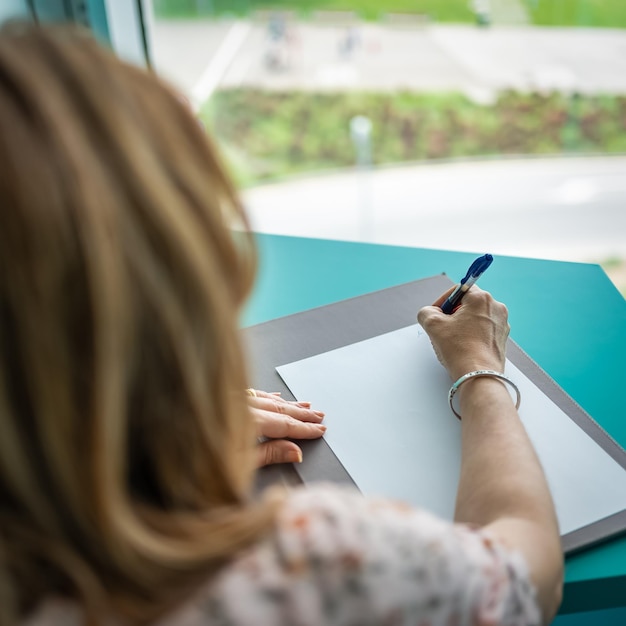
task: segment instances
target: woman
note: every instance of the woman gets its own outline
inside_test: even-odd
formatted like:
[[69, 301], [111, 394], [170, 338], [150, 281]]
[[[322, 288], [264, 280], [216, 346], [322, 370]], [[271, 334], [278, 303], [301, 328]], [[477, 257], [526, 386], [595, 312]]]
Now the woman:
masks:
[[[237, 325], [239, 311], [252, 285], [255, 262], [253, 242], [240, 203], [210, 143], [177, 94], [150, 74], [122, 63], [83, 33], [21, 26], [0, 33], [0, 539], [0, 625], [31, 624], [236, 624], [548, 624], [559, 605], [563, 567], [555, 514], [543, 474], [505, 387], [494, 377], [469, 380], [459, 390], [463, 429], [462, 472], [454, 525], [423, 512], [326, 485], [253, 497], [251, 486], [256, 464], [301, 457], [299, 447], [281, 437], [320, 437], [323, 414], [265, 393], [246, 394], [247, 376]], [[475, 287], [452, 316], [443, 315], [437, 305], [420, 310], [419, 317], [452, 379], [479, 368], [502, 371], [508, 326], [506, 308]], [[257, 447], [258, 434], [276, 439]]]

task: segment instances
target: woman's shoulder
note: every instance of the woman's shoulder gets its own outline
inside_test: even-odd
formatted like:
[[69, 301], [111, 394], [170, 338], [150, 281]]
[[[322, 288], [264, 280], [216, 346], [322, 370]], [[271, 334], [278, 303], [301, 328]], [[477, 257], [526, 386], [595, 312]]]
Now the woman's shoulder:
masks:
[[383, 498], [365, 497], [354, 488], [321, 484], [291, 490], [278, 515], [274, 532], [237, 559], [205, 588], [198, 601], [210, 623], [224, 621], [237, 625], [252, 624], [372, 624], [400, 622], [462, 623], [470, 616], [502, 624], [530, 624], [539, 622], [537, 607], [522, 558], [511, 554], [480, 531], [445, 521], [425, 511]]
[[[539, 614], [525, 566], [521, 558], [494, 542], [482, 531], [445, 521], [425, 511], [383, 498], [365, 497], [353, 487], [319, 484], [289, 490], [277, 515], [275, 526], [268, 535], [240, 554], [209, 580], [184, 605], [160, 622], [158, 626], [209, 626], [213, 624], [228, 624], [232, 626], [277, 626], [296, 623], [304, 626], [321, 624], [442, 623], [494, 623], [520, 626], [539, 623]], [[60, 606], [27, 626], [49, 626], [78, 624], [75, 611]]]

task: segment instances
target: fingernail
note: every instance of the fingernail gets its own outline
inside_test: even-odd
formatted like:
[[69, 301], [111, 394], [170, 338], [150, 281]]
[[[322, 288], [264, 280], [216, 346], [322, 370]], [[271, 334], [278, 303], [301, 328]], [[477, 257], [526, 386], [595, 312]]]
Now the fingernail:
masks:
[[271, 392], [270, 396], [271, 395], [280, 396], [283, 394], [280, 392]]
[[297, 402], [297, 405], [303, 408], [310, 408], [311, 404], [310, 402]]
[[320, 411], [312, 411], [319, 417], [324, 417], [325, 415], [325, 413]]
[[302, 463], [303, 458], [301, 450], [293, 450], [288, 453], [287, 458], [289, 462], [298, 463]]
[[315, 425], [317, 426], [318, 430], [319, 430], [323, 433], [325, 433], [327, 429], [327, 426], [320, 424]]

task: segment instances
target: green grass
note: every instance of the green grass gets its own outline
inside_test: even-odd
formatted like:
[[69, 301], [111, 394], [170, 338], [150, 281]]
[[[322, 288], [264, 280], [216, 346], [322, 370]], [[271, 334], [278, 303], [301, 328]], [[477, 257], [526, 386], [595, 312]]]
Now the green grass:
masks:
[[224, 149], [240, 183], [244, 185], [294, 174], [355, 165], [355, 154], [349, 132], [349, 120], [356, 115], [367, 115], [372, 121], [372, 153], [375, 164], [472, 157], [496, 157], [500, 155], [534, 155], [568, 153], [626, 153], [626, 97], [600, 96], [582, 96], [572, 101], [558, 94], [545, 95], [504, 92], [493, 105], [479, 105], [458, 93], [426, 94], [403, 92], [392, 94], [358, 92], [344, 93], [267, 92], [248, 89], [217, 91], [200, 115]]
[[626, 28], [626, 0], [525, 0], [534, 24], [549, 26], [584, 26]]
[[[425, 14], [439, 22], [475, 23], [475, 19], [470, 9], [470, 0], [367, 0], [153, 0], [156, 16], [163, 18], [190, 18], [206, 16], [234, 15], [245, 16], [255, 11], [272, 9], [293, 10], [305, 19], [315, 10], [338, 11], [353, 11], [363, 19], [374, 20], [381, 18], [385, 13], [402, 13]], [[534, 24], [548, 26], [581, 26], [626, 28], [626, 0], [519, 0], [525, 3]]]
[[246, 15], [257, 10], [279, 9], [286, 10], [294, 10], [305, 18], [315, 11], [352, 11], [364, 19], [373, 20], [378, 19], [386, 13], [400, 13], [425, 14], [438, 21], [455, 22], [472, 22], [474, 18], [467, 0], [387, 0], [383, 3], [379, 0], [153, 0], [156, 16], [161, 17], [193, 17], [205, 15], [223, 15], [229, 13], [240, 15]]
[[[475, 19], [470, 9], [470, 0], [363, 0], [153, 0], [156, 17], [165, 18], [188, 18], [231, 14], [245, 16], [258, 10], [278, 9], [295, 11], [303, 18], [310, 16], [313, 11], [354, 11], [361, 19], [378, 20], [386, 13], [415, 13], [427, 15], [436, 22], [474, 23]], [[540, 26], [584, 26], [626, 28], [626, 0], [519, 0], [526, 5], [533, 24]]]

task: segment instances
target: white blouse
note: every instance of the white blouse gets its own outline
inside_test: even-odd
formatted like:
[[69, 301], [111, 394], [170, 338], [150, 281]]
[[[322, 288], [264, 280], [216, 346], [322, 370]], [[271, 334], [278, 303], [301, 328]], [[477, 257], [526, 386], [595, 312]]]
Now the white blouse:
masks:
[[[526, 566], [520, 555], [509, 552], [482, 531], [444, 521], [427, 512], [383, 499], [364, 497], [352, 488], [321, 484], [294, 489], [279, 515], [275, 532], [234, 560], [184, 604], [154, 626], [405, 626], [530, 626], [542, 622]], [[82, 623], [80, 609], [68, 603], [49, 602], [23, 626], [77, 626]]]

